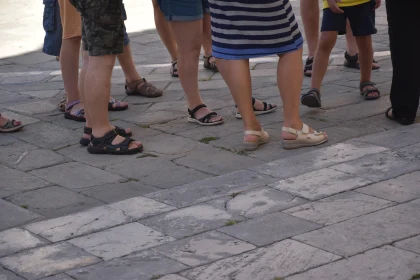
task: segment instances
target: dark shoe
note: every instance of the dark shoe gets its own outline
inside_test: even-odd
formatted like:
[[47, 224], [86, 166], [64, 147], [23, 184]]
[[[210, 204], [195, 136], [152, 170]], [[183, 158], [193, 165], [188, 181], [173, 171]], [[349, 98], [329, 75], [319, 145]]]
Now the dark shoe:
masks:
[[136, 148], [129, 149], [130, 143], [136, 141], [128, 137], [120, 143], [113, 145], [112, 142], [118, 135], [115, 130], [111, 130], [102, 137], [98, 138], [91, 136], [91, 142], [88, 147], [88, 152], [92, 154], [104, 154], [125, 155], [129, 155], [139, 153], [144, 149], [142, 145]]

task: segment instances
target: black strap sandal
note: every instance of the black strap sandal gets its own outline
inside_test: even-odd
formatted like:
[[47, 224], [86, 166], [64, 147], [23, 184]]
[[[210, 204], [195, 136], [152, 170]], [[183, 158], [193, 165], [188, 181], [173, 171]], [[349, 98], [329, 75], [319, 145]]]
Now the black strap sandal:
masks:
[[[376, 84], [370, 81], [366, 82], [361, 83], [359, 87], [361, 95], [363, 95], [365, 100], [374, 100], [380, 98], [380, 92], [378, 88], [377, 89]], [[368, 86], [371, 86], [375, 88], [371, 89], [366, 89], [364, 90], [362, 89]], [[379, 93], [376, 96], [370, 95], [372, 93]]]
[[90, 154], [104, 154], [125, 155], [129, 155], [139, 153], [144, 149], [142, 145], [136, 148], [129, 149], [130, 143], [136, 141], [128, 137], [126, 137], [120, 144], [113, 145], [112, 142], [118, 135], [115, 130], [111, 130], [102, 137], [98, 138], [91, 136], [91, 141], [87, 149]]
[[313, 73], [308, 71], [312, 71], [314, 59], [314, 57], [308, 57], [305, 64], [304, 71], [304, 76], [309, 77], [311, 77]]
[[[394, 108], [390, 107], [386, 110], [385, 114], [386, 118], [390, 119], [391, 120], [395, 121], [401, 124], [402, 125], [410, 125], [414, 123], [414, 119], [413, 122], [406, 118], [396, 117], [391, 111], [394, 110], [392, 109]], [[391, 115], [390, 116], [390, 111], [391, 113]]]
[[81, 109], [72, 114], [71, 113], [71, 109], [76, 105], [81, 103], [81, 101], [79, 100], [77, 100], [70, 103], [68, 103], [65, 107], [65, 111], [64, 116], [67, 120], [68, 119], [80, 122], [84, 122], [86, 121], [84, 109]]
[[216, 60], [215, 60], [211, 62], [209, 61], [213, 58], [215, 58], [211, 55], [207, 56], [203, 56], [204, 62], [205, 63], [203, 65], [205, 69], [207, 69], [217, 72], [218, 70], [216, 63]]
[[[117, 126], [115, 126], [114, 131], [119, 135], [123, 137], [130, 137], [132, 136], [132, 132], [127, 133], [125, 129]], [[82, 146], [88, 146], [91, 140], [90, 138], [84, 138], [82, 137], [79, 142]], [[92, 128], [86, 127], [84, 127], [84, 134], [91, 135], [92, 133]]]
[[[357, 69], [361, 70], [360, 69], [360, 65], [358, 61], [359, 59], [358, 54], [356, 54], [353, 56], [349, 55], [346, 50], [345, 55], [345, 59], [344, 66], [348, 68]], [[373, 58], [372, 68], [372, 70], [377, 70], [381, 67], [378, 65], [373, 65], [374, 64], [378, 64], [378, 62], [374, 59]]]
[[314, 88], [313, 88], [307, 92], [308, 93], [302, 95], [301, 98], [301, 104], [305, 105], [312, 108], [317, 108], [321, 107], [321, 95], [318, 89]]
[[[277, 110], [277, 105], [270, 104], [263, 101], [262, 101], [264, 108], [263, 110], [257, 110], [255, 107], [256, 98], [252, 98], [252, 104], [254, 112], [254, 113], [256, 116], [266, 114], [273, 112]], [[236, 118], [241, 119], [242, 119], [242, 117], [240, 113], [238, 111], [236, 114]], [[235, 107], [237, 108], [236, 104]]]
[[171, 76], [174, 77], [179, 77], [177, 67], [177, 62], [178, 64], [177, 60], [176, 60], [172, 62], [172, 66], [170, 72]]
[[211, 121], [211, 118], [219, 115], [215, 112], [212, 112], [199, 119], [196, 119], [195, 114], [199, 110], [203, 108], [208, 107], [204, 104], [200, 104], [202, 105], [199, 105], [193, 109], [192, 110], [188, 109], [189, 116], [188, 121], [189, 122], [193, 123], [197, 123], [203, 126], [213, 126], [222, 124], [224, 121], [223, 119], [218, 121]]

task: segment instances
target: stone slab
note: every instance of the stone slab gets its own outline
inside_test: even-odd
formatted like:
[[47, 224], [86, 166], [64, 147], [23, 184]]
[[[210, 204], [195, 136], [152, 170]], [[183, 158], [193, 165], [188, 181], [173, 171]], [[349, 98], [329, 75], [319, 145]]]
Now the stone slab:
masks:
[[5, 280], [24, 280], [24, 279], [11, 272], [0, 267], [0, 279]]
[[420, 171], [416, 171], [399, 177], [377, 183], [363, 188], [357, 189], [357, 191], [366, 194], [397, 202], [401, 203], [409, 201], [420, 197]]
[[[167, 160], [160, 158], [146, 157], [144, 158], [137, 158], [133, 160], [129, 160], [109, 167], [105, 170], [127, 177], [125, 178], [134, 178], [145, 184], [161, 188], [170, 188], [176, 186], [182, 185], [189, 182], [202, 179], [209, 177], [208, 175], [196, 170], [182, 166], [180, 166]], [[162, 174], [171, 174], [171, 176], [162, 176]]]
[[189, 280], [185, 278], [175, 274], [169, 274], [171, 275], [167, 275], [163, 277], [159, 278], [159, 280]]
[[114, 183], [123, 180], [121, 176], [90, 166], [84, 164], [72, 162], [53, 166], [48, 168], [36, 170], [29, 173], [31, 174], [64, 187], [75, 190], [80, 190], [86, 188], [110, 183]]
[[169, 204], [179, 208], [188, 206], [211, 200], [216, 198], [262, 186], [264, 186], [276, 180], [268, 176], [264, 176], [252, 171], [247, 170], [243, 170], [220, 176], [206, 179], [178, 187], [169, 190], [165, 190], [147, 195], [146, 196], [161, 202]]
[[22, 191], [26, 191], [40, 188], [45, 187], [52, 184], [48, 182], [36, 177], [26, 173], [0, 165], [0, 177], [2, 180], [0, 191], [0, 198], [3, 197], [3, 198], [18, 193]]
[[166, 155], [180, 155], [190, 153], [198, 148], [199, 143], [190, 139], [174, 135], [160, 134], [159, 135], [147, 138], [141, 141], [145, 147], [145, 152], [153, 152], [157, 154]]
[[43, 218], [43, 217], [33, 212], [12, 204], [0, 198], [0, 231], [3, 230], [38, 220]]
[[261, 248], [236, 256], [218, 261], [209, 265], [200, 267], [181, 273], [185, 277], [196, 280], [211, 280], [215, 279], [222, 280], [238, 279], [243, 280], [263, 280], [280, 279], [289, 275], [338, 260], [340, 257], [307, 245], [291, 240], [285, 240], [265, 248]]
[[73, 239], [68, 241], [72, 244], [88, 252], [105, 260], [108, 260], [124, 256], [134, 252], [143, 250], [175, 240], [172, 237], [163, 235], [162, 233], [154, 230], [153, 229], [138, 223], [132, 223], [108, 229], [104, 231]]
[[235, 220], [240, 221], [242, 218], [229, 213], [211, 205], [203, 204], [192, 206], [160, 215], [147, 219], [141, 221], [141, 223], [154, 228], [168, 235], [178, 238], [182, 238], [194, 235], [206, 231], [212, 230], [224, 226], [229, 221]]
[[298, 218], [277, 212], [253, 219], [219, 229], [219, 231], [259, 246], [264, 246], [299, 234], [317, 229], [321, 227], [319, 224], [314, 223]]
[[400, 241], [395, 243], [394, 246], [402, 249], [416, 253], [420, 255], [420, 235], [417, 235], [417, 236], [407, 239]]
[[129, 182], [106, 184], [93, 187], [83, 190], [81, 194], [91, 197], [93, 197], [99, 200], [107, 203], [111, 203], [143, 195], [155, 192], [160, 190], [154, 187], [143, 184], [139, 182], [133, 181], [127, 181]]
[[411, 163], [398, 157], [393, 156], [386, 154], [380, 154], [376, 155], [370, 155], [360, 159], [331, 167], [333, 169], [358, 176], [367, 179], [371, 181], [377, 182], [393, 178], [419, 169], [419, 166]]
[[154, 277], [157, 277], [163, 274], [177, 273], [188, 268], [187, 266], [158, 254], [158, 253], [150, 251], [146, 251], [127, 256], [123, 258], [119, 258], [114, 260], [79, 269], [68, 271], [67, 274], [78, 280], [105, 279], [132, 280], [134, 279], [139, 280], [150, 280]]
[[293, 238], [305, 243], [334, 253], [343, 256], [350, 256], [384, 245], [389, 244], [395, 241], [410, 237], [420, 232], [420, 216], [418, 215], [420, 207], [420, 199], [415, 201], [388, 208], [369, 214], [319, 229], [315, 231], [296, 236]]
[[270, 187], [302, 197], [311, 200], [316, 200], [339, 193], [368, 185], [372, 182], [363, 178], [350, 175], [346, 173], [334, 170], [329, 168], [325, 168], [298, 176], [289, 178], [269, 185]]
[[2, 232], [0, 232], [0, 257], [2, 257], [16, 253], [23, 250], [29, 249], [43, 245], [49, 243], [40, 238], [35, 236], [28, 231], [17, 228], [13, 228]]
[[70, 277], [65, 274], [59, 274], [57, 275], [41, 279], [44, 280], [74, 280], [74, 279]]
[[419, 272], [420, 262], [420, 256], [412, 253], [388, 246], [372, 250], [356, 256], [319, 267], [297, 275], [287, 278], [287, 280], [315, 280], [328, 279], [341, 280], [356, 279], [371, 280], [382, 279], [405, 280], [412, 279], [411, 277]]
[[173, 112], [165, 111], [156, 111], [154, 112], [149, 112], [134, 116], [124, 119], [125, 120], [132, 123], [142, 125], [148, 125], [164, 123], [168, 122], [172, 120], [181, 118], [186, 116], [186, 114], [177, 113]]
[[33, 97], [41, 99], [45, 99], [52, 98], [59, 94], [62, 91], [58, 90], [43, 90], [39, 91], [26, 91], [21, 93], [27, 95], [28, 95]]
[[21, 153], [16, 153], [12, 155], [16, 160], [12, 161], [10, 165], [11, 166], [20, 170], [24, 171], [28, 171], [32, 170], [46, 167], [62, 163], [66, 160], [64, 157], [52, 151], [48, 150], [40, 149], [31, 150], [30, 151], [26, 150]]
[[255, 246], [215, 231], [202, 234], [189, 238], [165, 244], [154, 249], [156, 251], [163, 255], [192, 267], [194, 267], [206, 264], [251, 250], [256, 248]]
[[376, 154], [387, 150], [386, 148], [367, 144], [363, 144], [351, 141], [352, 142], [347, 142], [338, 144], [295, 156], [282, 159], [252, 168], [251, 169], [260, 173], [283, 179], [299, 175], [316, 170], [332, 166], [341, 163], [357, 159], [369, 154]]
[[389, 207], [394, 205], [394, 203], [389, 201], [366, 195], [363, 195], [352, 191], [322, 199], [315, 202], [306, 204], [285, 210], [284, 213], [320, 224], [327, 225], [333, 224], [372, 212], [376, 211], [383, 208]]
[[37, 114], [46, 113], [54, 111], [57, 109], [57, 106], [47, 101], [37, 101], [35, 102], [29, 103], [13, 106], [8, 107], [8, 110], [20, 113], [32, 115]]
[[102, 230], [131, 221], [131, 218], [127, 217], [122, 211], [110, 208], [109, 206], [100, 206], [81, 212], [57, 218], [38, 222], [25, 226], [25, 229], [53, 242], [57, 242]]
[[6, 199], [16, 205], [19, 205], [39, 214], [49, 218], [57, 217], [71, 213], [81, 211], [96, 206], [104, 204], [94, 198], [90, 198], [64, 188], [55, 186], [54, 186], [12, 195]]

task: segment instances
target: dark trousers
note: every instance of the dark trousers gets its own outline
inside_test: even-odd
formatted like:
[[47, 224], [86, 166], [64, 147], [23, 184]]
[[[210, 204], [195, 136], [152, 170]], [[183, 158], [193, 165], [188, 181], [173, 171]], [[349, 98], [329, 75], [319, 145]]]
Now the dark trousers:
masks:
[[386, 7], [389, 27], [390, 47], [393, 70], [393, 76], [390, 97], [393, 109], [393, 113], [396, 118], [405, 118], [409, 121], [414, 121], [416, 117], [416, 113], [419, 105], [420, 89], [420, 0], [414, 0], [410, 1], [404, 0], [386, 0]]

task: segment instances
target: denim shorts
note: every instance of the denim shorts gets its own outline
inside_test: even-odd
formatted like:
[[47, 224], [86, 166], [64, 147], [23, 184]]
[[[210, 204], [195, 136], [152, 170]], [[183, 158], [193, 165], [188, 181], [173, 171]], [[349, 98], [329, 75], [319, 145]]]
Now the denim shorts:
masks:
[[55, 56], [59, 56], [61, 48], [62, 40], [62, 28], [58, 0], [43, 0], [44, 6], [43, 25], [45, 32], [44, 44], [43, 47], [42, 52], [49, 55]]
[[169, 21], [190, 21], [199, 20], [203, 18], [204, 14], [210, 13], [208, 0], [157, 0], [158, 3], [165, 17]]

